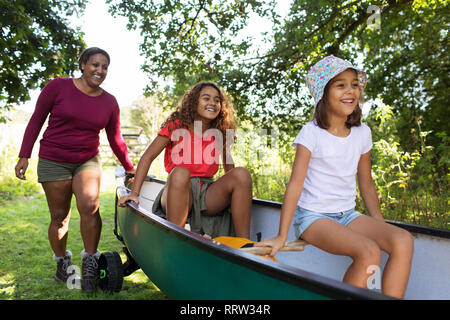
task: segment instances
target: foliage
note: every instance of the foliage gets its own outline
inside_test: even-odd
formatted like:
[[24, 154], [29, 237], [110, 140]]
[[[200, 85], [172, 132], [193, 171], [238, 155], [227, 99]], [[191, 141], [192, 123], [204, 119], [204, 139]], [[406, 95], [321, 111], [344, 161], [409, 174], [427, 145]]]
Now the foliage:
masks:
[[436, 147], [442, 142], [438, 132], [450, 134], [448, 124], [448, 104], [450, 96], [448, 91], [450, 64], [448, 31], [450, 21], [448, 17], [449, 1], [421, 0], [417, 1], [396, 1], [396, 5], [385, 4], [381, 5], [381, 27], [379, 31], [365, 32], [361, 33], [361, 45], [364, 55], [364, 64], [370, 75], [370, 84], [366, 93], [372, 98], [381, 97], [384, 103], [392, 106], [394, 114], [399, 116], [398, 127], [399, 142], [410, 151], [421, 148], [420, 139], [411, 139], [411, 133], [417, 129], [417, 123], [421, 122], [421, 130], [429, 132], [426, 139], [431, 146]]
[[[253, 195], [257, 198], [281, 202], [283, 201], [285, 189], [290, 176], [292, 162], [295, 152], [294, 148], [288, 148], [287, 152], [282, 152], [284, 145], [280, 143], [282, 134], [276, 130], [271, 131], [257, 126], [250, 121], [246, 120], [241, 122], [237, 132], [237, 138], [232, 150], [233, 158], [235, 165], [247, 168], [252, 177], [253, 187]], [[224, 171], [220, 171], [216, 176], [221, 176]]]
[[[251, 39], [242, 32], [250, 15], [254, 14], [271, 20], [275, 17], [274, 13], [275, 1], [254, 0], [248, 1], [235, 0], [229, 1], [206, 0], [194, 1], [167, 0], [163, 1], [128, 1], [108, 0], [112, 14], [125, 16], [129, 18], [128, 28], [133, 29], [140, 28], [143, 36], [143, 42], [140, 46], [140, 50], [148, 59], [142, 69], [151, 75], [151, 82], [146, 88], [152, 94], [156, 93], [158, 88], [158, 80], [175, 80], [175, 87], [169, 92], [178, 97], [185, 92], [187, 87], [194, 84], [199, 80], [223, 80], [223, 75], [233, 70], [236, 64], [236, 57], [244, 56], [253, 49], [251, 45]], [[241, 114], [246, 113], [241, 109]]]
[[[367, 1], [293, 0], [288, 16], [283, 22], [276, 13], [274, 1], [224, 1], [214, 0], [192, 1], [160, 1], [156, 2], [108, 0], [112, 13], [129, 17], [129, 28], [140, 28], [144, 38], [141, 49], [148, 61], [143, 67], [155, 80], [149, 87], [153, 94], [157, 87], [156, 82], [157, 77], [173, 79], [177, 88], [184, 89], [187, 84], [200, 79], [216, 79], [229, 90], [235, 98], [240, 117], [246, 117], [251, 110], [253, 115], [264, 115], [267, 122], [286, 123], [308, 112], [310, 101], [304, 89], [304, 76], [309, 67], [324, 55], [332, 54], [355, 61], [361, 59], [369, 75], [368, 98], [379, 98], [393, 107], [396, 114], [401, 114], [404, 120], [398, 125], [403, 143], [410, 131], [411, 118], [422, 116], [424, 130], [433, 130], [433, 139], [438, 139], [435, 133], [448, 130], [445, 111], [449, 98], [447, 87], [449, 83], [448, 1], [436, 0]], [[273, 25], [273, 34], [265, 34], [265, 45], [257, 47], [251, 39], [242, 35], [246, 25], [256, 17]], [[291, 133], [297, 130], [291, 127]]]
[[17, 178], [9, 176], [2, 176], [0, 179], [0, 206], [8, 202], [8, 201], [22, 197], [29, 197], [35, 194], [39, 190], [37, 184], [33, 181], [29, 181], [23, 182], [19, 189], [17, 183]]
[[[158, 94], [145, 98], [141, 99], [135, 102], [133, 106], [131, 107], [129, 125], [136, 125], [142, 127], [148, 139], [148, 145], [156, 137], [161, 125], [166, 119], [172, 111], [173, 108], [169, 108], [168, 103], [164, 95]], [[164, 160], [163, 162], [164, 152], [152, 163], [151, 171], [150, 174], [154, 175], [160, 178], [166, 178], [167, 175], [164, 168]]]
[[[277, 128], [281, 133], [279, 150], [285, 164], [289, 161], [288, 151], [293, 137], [312, 115], [311, 100], [305, 87], [304, 78], [311, 65], [326, 55], [332, 54], [352, 61], [368, 72], [368, 83], [365, 93], [368, 101], [379, 100], [390, 106], [388, 119], [376, 118], [374, 114], [368, 119], [378, 125], [389, 126], [390, 132], [374, 132], [374, 165], [383, 177], [390, 176], [384, 189], [388, 192], [387, 186], [400, 186], [410, 198], [408, 202], [416, 201], [416, 209], [429, 216], [431, 198], [445, 197], [434, 209], [436, 214], [447, 214], [446, 196], [448, 187], [449, 135], [448, 117], [450, 53], [448, 37], [449, 21], [448, 16], [449, 2], [444, 0], [357, 1], [353, 0], [292, 0], [289, 12], [283, 20], [277, 13], [274, 1], [207, 0], [193, 1], [141, 1], [107, 0], [112, 14], [129, 17], [129, 28], [140, 29], [144, 38], [140, 48], [147, 61], [143, 68], [155, 82], [148, 87], [150, 94], [159, 91], [156, 80], [173, 81], [172, 90], [165, 90], [168, 96], [179, 96], [188, 86], [201, 79], [217, 80], [233, 96], [240, 120], [250, 119], [257, 128]], [[263, 33], [263, 43], [257, 43], [245, 35], [249, 23], [254, 22], [272, 26], [272, 32]], [[395, 194], [396, 200], [402, 197], [399, 190]], [[376, 105], [371, 112], [381, 112]], [[382, 189], [382, 178], [377, 186]], [[403, 183], [394, 182], [400, 179]]]
[[40, 188], [37, 182], [37, 176], [35, 170], [31, 169], [36, 167], [37, 161], [34, 159], [30, 159], [29, 164], [30, 171], [29, 169], [26, 174], [27, 180], [20, 183], [17, 182], [19, 181], [15, 176], [14, 168], [17, 161], [18, 148], [17, 141], [13, 138], [15, 137], [23, 135], [23, 130], [17, 129], [17, 126], [8, 126], [0, 123], [0, 205], [3, 205], [11, 200], [22, 197], [29, 197], [35, 194]]
[[77, 67], [77, 58], [85, 46], [81, 33], [78, 29], [74, 30], [70, 26], [66, 17], [84, 10], [87, 0], [0, 0], [0, 108], [0, 122], [5, 121], [5, 116], [1, 114], [4, 109], [11, 109], [13, 104], [22, 103], [29, 100], [29, 91], [42, 86], [54, 77], [70, 75]]
[[166, 105], [166, 101], [162, 95], [160, 94], [141, 99], [135, 102], [131, 109], [130, 114], [130, 120], [134, 124], [142, 127], [146, 135], [153, 138], [156, 137], [162, 123], [166, 120], [170, 113], [174, 110], [174, 106], [170, 106]]
[[[140, 28], [144, 37], [141, 49], [148, 60], [144, 68], [155, 80], [150, 86], [153, 91], [157, 89], [156, 82], [158, 75], [164, 79], [173, 79], [175, 84], [174, 94], [179, 95], [186, 86], [199, 79], [213, 79], [224, 85], [234, 98], [240, 119], [256, 117], [269, 126], [277, 126], [291, 135], [299, 130], [298, 119], [306, 119], [311, 113], [311, 101], [304, 87], [304, 76], [309, 67], [324, 55], [333, 54], [362, 64], [370, 76], [366, 94], [369, 99], [379, 98], [392, 107], [395, 115], [399, 116], [398, 129], [401, 144], [408, 147], [410, 152], [419, 147], [411, 142], [411, 133], [417, 121], [421, 121], [421, 130], [430, 132], [427, 138], [431, 146], [436, 147], [442, 143], [439, 132], [444, 132], [448, 136], [449, 71], [450, 67], [448, 32], [448, 1], [427, 0], [369, 1], [293, 0], [289, 13], [283, 22], [275, 12], [273, 1], [252, 1], [248, 2], [209, 0], [195, 2], [189, 1], [168, 1], [154, 2], [109, 0], [111, 12], [129, 17], [129, 28]], [[249, 38], [242, 36], [245, 25], [255, 16], [265, 19], [268, 24], [273, 24], [273, 35], [266, 34], [265, 46], [256, 47]], [[437, 153], [434, 163], [442, 156]]]
[[[426, 225], [437, 226], [444, 228], [450, 228], [450, 217], [448, 207], [448, 192], [450, 185], [450, 174], [442, 175], [440, 173], [447, 170], [449, 158], [448, 138], [441, 132], [443, 143], [440, 152], [444, 156], [437, 165], [433, 164], [435, 156], [435, 148], [427, 144], [426, 138], [429, 132], [420, 131], [420, 123], [416, 123], [416, 129], [412, 137], [421, 147], [411, 153], [401, 146], [397, 133], [397, 125], [398, 121], [394, 115], [392, 108], [386, 105], [381, 105], [376, 108], [372, 108], [366, 120], [372, 129], [374, 144], [372, 152], [373, 176], [379, 196], [382, 211], [385, 217], [392, 220], [397, 220]], [[360, 200], [359, 204], [362, 209], [362, 204]]]

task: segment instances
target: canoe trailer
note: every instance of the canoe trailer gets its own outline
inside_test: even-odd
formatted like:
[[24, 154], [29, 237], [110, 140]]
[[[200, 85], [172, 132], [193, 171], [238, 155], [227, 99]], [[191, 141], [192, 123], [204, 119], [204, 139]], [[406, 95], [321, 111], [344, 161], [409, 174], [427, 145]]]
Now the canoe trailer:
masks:
[[[118, 198], [116, 194], [115, 199], [114, 230], [113, 231], [117, 239], [124, 244], [123, 251], [128, 259], [123, 265], [120, 255], [115, 251], [106, 252], [101, 254], [98, 262], [99, 286], [103, 291], [112, 293], [113, 292], [120, 292], [123, 282], [123, 278], [130, 275], [140, 268], [130, 253], [122, 237], [118, 232], [117, 215], [117, 206]], [[125, 175], [125, 185], [130, 178], [134, 177], [134, 175]]]

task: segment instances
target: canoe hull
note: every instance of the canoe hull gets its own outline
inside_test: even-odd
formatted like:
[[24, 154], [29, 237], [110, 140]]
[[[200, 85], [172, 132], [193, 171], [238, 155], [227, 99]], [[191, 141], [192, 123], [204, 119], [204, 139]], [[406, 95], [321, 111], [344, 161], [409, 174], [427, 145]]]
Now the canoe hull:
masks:
[[[122, 208], [119, 212], [119, 223], [123, 237], [129, 250], [141, 268], [152, 281], [169, 297], [173, 299], [292, 299], [293, 297], [307, 299], [324, 299], [328, 297], [285, 283], [281, 286], [279, 281], [261, 272], [261, 268], [254, 270], [242, 262], [237, 264], [238, 257], [232, 258], [232, 254], [215, 254], [215, 249], [201, 244], [203, 240], [198, 238], [198, 242], [160, 227], [157, 223], [148, 222], [144, 217], [131, 213]], [[266, 261], [262, 263], [271, 263]]]
[[[117, 222], [120, 235], [133, 258], [155, 285], [171, 299], [217, 299], [221, 300], [246, 299], [256, 300], [345, 299], [385, 299], [390, 298], [377, 293], [348, 285], [339, 281], [285, 265], [221, 244], [179, 227], [149, 212], [152, 197], [163, 185], [157, 181], [146, 181], [141, 190], [141, 194], [146, 194], [146, 198], [141, 198], [139, 206], [130, 202], [127, 207], [116, 207]], [[127, 193], [125, 189], [118, 188], [117, 196]]]
[[[450, 300], [450, 231], [402, 223], [391, 223], [409, 231], [414, 238], [414, 253], [409, 283], [405, 295], [405, 299], [419, 299]], [[351, 258], [344, 256], [338, 256], [330, 254], [309, 244], [302, 253], [288, 252], [278, 253], [277, 258], [280, 263], [296, 266], [300, 269], [312, 272], [335, 279], [341, 279], [352, 262]], [[278, 221], [280, 212], [279, 204], [256, 200], [252, 209], [252, 217], [259, 217], [252, 220], [251, 233], [253, 235], [258, 232], [262, 233], [262, 238], [274, 237], [278, 231], [278, 223], [267, 223], [267, 221]], [[383, 272], [388, 256], [385, 252], [382, 252], [382, 258], [380, 266], [380, 275]], [[288, 233], [288, 239], [295, 239], [293, 227]], [[380, 289], [374, 288], [380, 293]]]
[[[377, 290], [362, 289], [343, 283], [341, 279], [351, 261], [348, 257], [332, 255], [310, 245], [306, 246], [303, 252], [278, 252], [276, 262], [221, 244], [179, 227], [155, 215], [150, 212], [155, 196], [164, 185], [164, 181], [148, 177], [141, 190], [140, 204], [130, 203], [125, 207], [116, 207], [116, 216], [120, 237], [139, 266], [155, 285], [171, 299], [218, 299], [222, 300], [243, 299], [259, 300], [344, 299], [391, 299]], [[450, 299], [450, 232], [442, 229], [440, 236], [426, 235], [419, 232], [413, 232], [415, 239], [415, 253], [411, 278], [405, 299]], [[251, 240], [255, 240], [258, 233], [264, 238], [275, 236], [279, 221], [280, 203], [254, 200], [252, 211]], [[126, 189], [122, 186], [117, 189], [117, 197], [126, 193]], [[287, 239], [294, 239], [292, 227]], [[387, 259], [385, 254], [381, 266], [381, 271]], [[431, 267], [429, 261], [434, 261]]]

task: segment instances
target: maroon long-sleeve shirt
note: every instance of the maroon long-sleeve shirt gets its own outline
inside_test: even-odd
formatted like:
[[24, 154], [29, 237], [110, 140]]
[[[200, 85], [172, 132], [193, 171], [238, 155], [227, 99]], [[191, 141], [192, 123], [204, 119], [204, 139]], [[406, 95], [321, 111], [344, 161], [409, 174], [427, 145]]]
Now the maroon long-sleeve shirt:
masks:
[[120, 111], [115, 97], [104, 90], [99, 96], [93, 97], [85, 94], [76, 87], [72, 78], [55, 78], [44, 87], [37, 101], [35, 110], [26, 128], [19, 156], [28, 159], [31, 155], [33, 146], [48, 115], [50, 114], [48, 124], [40, 143], [39, 157], [54, 161], [74, 163], [85, 162], [99, 153], [99, 136], [100, 130], [105, 129], [112, 150], [127, 171], [134, 168], [128, 156], [127, 147], [121, 135], [120, 128]]

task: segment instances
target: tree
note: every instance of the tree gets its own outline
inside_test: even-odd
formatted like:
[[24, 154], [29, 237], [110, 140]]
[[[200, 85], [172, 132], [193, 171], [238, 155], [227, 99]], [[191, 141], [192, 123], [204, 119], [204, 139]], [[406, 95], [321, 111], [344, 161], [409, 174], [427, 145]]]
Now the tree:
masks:
[[[369, 76], [369, 82], [366, 93], [368, 99], [380, 98], [386, 103], [393, 106], [396, 114], [404, 118], [404, 130], [400, 130], [404, 142], [417, 121], [422, 121], [422, 130], [448, 131], [447, 114], [449, 77], [448, 0], [391, 0], [375, 1], [293, 0], [288, 15], [283, 22], [276, 13], [274, 1], [207, 0], [187, 1], [132, 1], [108, 0], [112, 14], [119, 14], [129, 18], [129, 28], [140, 28], [144, 38], [140, 48], [149, 61], [142, 67], [155, 79], [148, 88], [151, 93], [158, 78], [175, 80], [175, 88], [185, 88], [186, 82], [192, 82], [198, 79], [213, 79], [225, 86], [233, 95], [240, 116], [263, 116], [267, 121], [277, 119], [280, 124], [290, 123], [294, 117], [310, 115], [311, 101], [304, 86], [304, 77], [310, 66], [324, 56], [331, 54], [354, 61], [359, 59]], [[241, 35], [252, 14], [267, 19], [267, 23], [273, 23], [273, 36], [266, 35], [268, 50], [251, 47], [251, 38]]]
[[[190, 85], [201, 79], [215, 80], [231, 93], [240, 118], [255, 121], [254, 128], [275, 127], [282, 133], [279, 154], [285, 161], [292, 160], [292, 139], [303, 124], [311, 119], [312, 100], [305, 86], [305, 76], [310, 67], [321, 58], [331, 54], [353, 61], [368, 73], [368, 85], [365, 91], [366, 99], [373, 104], [366, 120], [373, 128], [374, 147], [372, 154], [374, 177], [379, 194], [385, 198], [382, 207], [386, 216], [396, 219], [399, 214], [402, 218], [424, 216], [427, 224], [432, 216], [443, 221], [438, 224], [448, 228], [449, 150], [448, 104], [449, 100], [449, 0], [380, 0], [376, 1], [352, 0], [291, 0], [290, 11], [284, 19], [277, 15], [275, 1], [205, 0], [173, 0], [144, 1], [107, 0], [111, 13], [129, 18], [129, 28], [139, 28], [144, 38], [141, 49], [148, 62], [143, 67], [154, 80], [147, 89], [152, 93], [158, 91], [157, 79], [173, 81], [166, 93], [178, 96]], [[254, 23], [254, 16], [259, 17], [258, 23], [272, 25], [272, 31], [265, 34], [263, 46], [257, 46], [245, 32], [247, 24]], [[384, 103], [376, 105], [377, 97]]]
[[86, 0], [0, 0], [0, 113], [0, 121], [6, 121], [1, 115], [2, 109], [10, 109], [13, 104], [25, 102], [29, 99], [29, 90], [44, 86], [53, 77], [71, 75], [77, 67], [78, 56], [85, 47], [85, 43], [82, 39], [82, 32], [72, 29], [68, 24], [67, 16], [80, 12], [85, 9]]
[[255, 13], [260, 16], [273, 20], [274, 1], [255, 0], [247, 1], [236, 0], [226, 1], [207, 0], [189, 1], [168, 0], [160, 1], [128, 1], [106, 0], [110, 5], [110, 10], [113, 15], [123, 15], [129, 18], [128, 29], [140, 28], [143, 36], [143, 41], [139, 48], [148, 59], [142, 69], [150, 74], [151, 81], [147, 88], [149, 93], [157, 92], [158, 80], [174, 79], [175, 87], [171, 93], [178, 95], [183, 93], [188, 85], [200, 79], [222, 81], [222, 77], [236, 67], [236, 58], [245, 56], [250, 49], [251, 40], [241, 33], [251, 13]]

